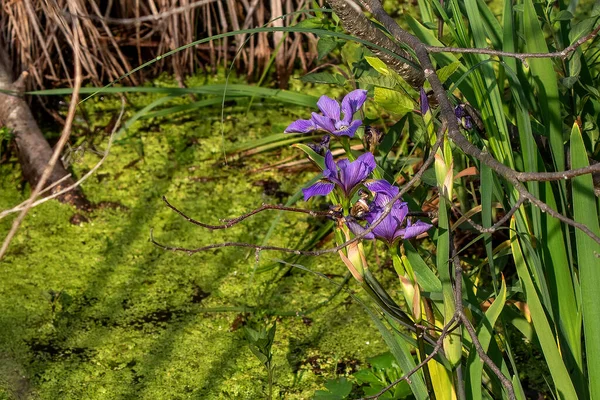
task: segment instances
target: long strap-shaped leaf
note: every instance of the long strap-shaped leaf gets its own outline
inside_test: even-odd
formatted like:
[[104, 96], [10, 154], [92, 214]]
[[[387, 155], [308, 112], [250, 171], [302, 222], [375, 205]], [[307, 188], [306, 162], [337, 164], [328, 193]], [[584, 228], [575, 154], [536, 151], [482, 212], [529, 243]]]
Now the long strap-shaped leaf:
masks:
[[[506, 300], [506, 285], [503, 278], [498, 295], [492, 304], [485, 313], [485, 317], [481, 322], [477, 330], [479, 342], [484, 350], [487, 350], [492, 339], [494, 326], [504, 307]], [[482, 399], [482, 385], [481, 383], [483, 371], [483, 361], [479, 359], [476, 350], [471, 348], [467, 364], [467, 369], [465, 389], [469, 399], [475, 400]]]
[[544, 355], [560, 399], [569, 400], [578, 398], [568, 371], [562, 359], [555, 340], [553, 330], [550, 325], [541, 302], [522, 251], [521, 245], [515, 229], [515, 221], [514, 217], [511, 221], [510, 237], [512, 250], [516, 268], [524, 290], [535, 330], [537, 334]]
[[[595, 242], [586, 235], [577, 230], [575, 234], [576, 238], [577, 259], [580, 279], [586, 354], [590, 399], [600, 399], [600, 341], [598, 337], [600, 330], [600, 309], [597, 298], [600, 285], [600, 249]], [[572, 190], [574, 219], [578, 222], [586, 224], [596, 235], [600, 232], [597, 207], [592, 177], [588, 175], [583, 175], [574, 179], [572, 183]], [[570, 145], [572, 168], [581, 168], [589, 165], [586, 151], [579, 127], [575, 124], [572, 129]]]

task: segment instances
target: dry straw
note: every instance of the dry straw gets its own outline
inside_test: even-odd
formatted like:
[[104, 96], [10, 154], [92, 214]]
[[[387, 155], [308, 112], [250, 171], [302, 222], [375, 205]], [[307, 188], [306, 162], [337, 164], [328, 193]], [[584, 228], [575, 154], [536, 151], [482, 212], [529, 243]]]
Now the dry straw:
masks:
[[[280, 19], [274, 18], [315, 5], [313, 0], [139, 0], [119, 1], [55, 0], [2, 1], [0, 17], [1, 40], [7, 48], [16, 74], [27, 69], [33, 78], [32, 83], [35, 88], [47, 88], [72, 84], [74, 33], [69, 22], [71, 18], [79, 18], [81, 29], [80, 38], [82, 71], [85, 81], [98, 85], [114, 80], [140, 64], [195, 40], [230, 31], [263, 26], [288, 26], [305, 16], [290, 15]], [[291, 68], [299, 66], [306, 71], [314, 63], [316, 38], [310, 35], [276, 33], [270, 34], [262, 32], [253, 37], [238, 35], [183, 50], [169, 58], [158, 61], [151, 70], [145, 70], [129, 77], [129, 84], [138, 85], [147, 77], [166, 71], [174, 74], [182, 86], [184, 76], [199, 69], [215, 71], [217, 67], [230, 63], [241, 45], [248, 39], [235, 62], [236, 69], [252, 80], [257, 79], [268, 66], [273, 54], [280, 87], [286, 87]]]

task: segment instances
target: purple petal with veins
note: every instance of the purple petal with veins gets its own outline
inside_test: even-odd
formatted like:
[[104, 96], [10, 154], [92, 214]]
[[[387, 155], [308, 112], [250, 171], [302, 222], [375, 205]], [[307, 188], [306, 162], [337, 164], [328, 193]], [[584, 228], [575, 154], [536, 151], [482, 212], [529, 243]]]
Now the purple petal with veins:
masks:
[[320, 195], [324, 196], [328, 194], [333, 190], [335, 185], [333, 183], [325, 182], [318, 182], [308, 188], [302, 189], [304, 196], [305, 201], [314, 196]]
[[293, 121], [284, 131], [284, 133], [308, 133], [313, 131], [317, 129], [317, 127], [312, 119], [306, 120], [301, 120]]
[[322, 129], [331, 133], [335, 131], [335, 125], [332, 119], [329, 118], [325, 116], [322, 116], [318, 114], [313, 112], [311, 120], [312, 119], [318, 128]]
[[[380, 223], [376, 225], [372, 232], [373, 232], [375, 236], [382, 239], [390, 244], [393, 242], [395, 234], [400, 224], [399, 221], [390, 214], [388, 214]], [[375, 222], [381, 215], [381, 213], [378, 213], [371, 224]]]
[[372, 192], [377, 193], [382, 192], [387, 193], [391, 190], [392, 186], [387, 180], [383, 180], [379, 179], [381, 180], [372, 180], [365, 182], [365, 186]]
[[405, 230], [404, 229], [403, 237], [405, 240], [413, 238], [429, 230], [432, 226], [432, 225], [419, 220], [417, 220], [413, 225], [409, 221]]
[[317, 103], [318, 107], [325, 116], [332, 120], [339, 121], [340, 119], [340, 105], [336, 100], [332, 99], [327, 96], [322, 95]]
[[334, 161], [332, 153], [329, 151], [328, 151], [325, 156], [325, 163], [326, 169], [333, 172], [337, 174], [337, 167]]
[[[347, 225], [354, 235], [359, 235], [363, 233], [366, 229], [355, 221], [353, 218], [346, 218], [346, 223]], [[369, 240], [371, 240], [375, 239], [375, 237], [372, 231], [368, 233], [362, 238]]]
[[349, 93], [343, 98], [341, 106], [344, 115], [343, 120], [348, 125], [356, 112], [363, 105], [367, 98], [367, 90], [358, 89]]
[[342, 160], [337, 163], [340, 170], [340, 181], [342, 182], [343, 188], [346, 194], [349, 195], [355, 186], [367, 178], [370, 173], [374, 170], [376, 166], [374, 156], [370, 153], [365, 153], [352, 162], [346, 160]]

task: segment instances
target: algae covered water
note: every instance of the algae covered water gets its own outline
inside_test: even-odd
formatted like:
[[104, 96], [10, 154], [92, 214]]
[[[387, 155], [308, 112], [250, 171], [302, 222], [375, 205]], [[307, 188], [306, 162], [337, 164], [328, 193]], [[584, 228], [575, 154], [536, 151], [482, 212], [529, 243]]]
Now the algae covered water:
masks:
[[[176, 246], [195, 247], [228, 241], [269, 244], [292, 247], [302, 246], [325, 223], [304, 215], [279, 215], [276, 211], [262, 213], [228, 230], [210, 231], [193, 226], [165, 206], [162, 196], [192, 217], [216, 225], [220, 219], [234, 217], [266, 203], [283, 203], [318, 173], [313, 170], [292, 173], [268, 166], [294, 161], [295, 152], [286, 145], [255, 156], [233, 157], [226, 150], [281, 133], [291, 120], [307, 110], [258, 99], [249, 107], [248, 101], [227, 101], [222, 115], [218, 106], [139, 119], [116, 141], [105, 164], [83, 186], [86, 196], [98, 206], [93, 212], [75, 218], [77, 210], [52, 200], [32, 210], [0, 266], [4, 276], [0, 283], [0, 398], [83, 399], [152, 398], [221, 398], [252, 399], [265, 397], [267, 377], [263, 367], [250, 351], [241, 328], [244, 324], [256, 328], [277, 321], [277, 333], [273, 344], [276, 398], [309, 398], [328, 379], [349, 374], [365, 363], [366, 358], [385, 351], [383, 342], [362, 309], [345, 290], [335, 295], [338, 286], [315, 274], [277, 262], [286, 255], [263, 252], [257, 265], [253, 251], [229, 248], [189, 255], [164, 251], [149, 242], [151, 228], [157, 241]], [[97, 163], [107, 141], [105, 129], [121, 108], [117, 96], [95, 96], [84, 104], [85, 118], [79, 120], [69, 156], [71, 170], [79, 177]], [[21, 188], [18, 164], [0, 164], [0, 209], [10, 208], [27, 198], [29, 188]], [[347, 271], [335, 257], [292, 260], [341, 284]], [[129, 94], [126, 118], [165, 94]], [[199, 99], [183, 96], [166, 103], [164, 107], [190, 104]], [[0, 231], [7, 232], [13, 216], [0, 220]], [[322, 303], [313, 313], [303, 314]]]

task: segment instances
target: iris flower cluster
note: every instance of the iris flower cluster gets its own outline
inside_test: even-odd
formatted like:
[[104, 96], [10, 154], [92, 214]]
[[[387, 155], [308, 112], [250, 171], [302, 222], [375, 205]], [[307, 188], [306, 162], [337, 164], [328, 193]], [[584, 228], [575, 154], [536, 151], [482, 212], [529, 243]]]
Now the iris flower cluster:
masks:
[[[341, 105], [341, 109], [339, 102], [325, 95], [321, 96], [317, 105], [323, 116], [313, 112], [310, 119], [306, 120], [298, 120], [289, 125], [284, 132], [287, 133], [308, 133], [319, 130], [327, 132], [336, 136], [347, 136], [352, 138], [363, 122], [360, 120], [353, 120], [353, 116], [362, 106], [367, 98], [367, 91], [358, 89], [347, 94], [343, 99]], [[343, 112], [343, 118], [340, 116]]]
[[[382, 217], [388, 204], [398, 195], [399, 189], [385, 180], [368, 179], [376, 167], [375, 156], [370, 152], [366, 152], [353, 161], [342, 159], [336, 163], [330, 150], [325, 148], [325, 166], [322, 179], [303, 190], [304, 201], [316, 196], [325, 196], [335, 190], [340, 197], [351, 201], [362, 187], [366, 187], [375, 197], [369, 204], [362, 198], [357, 201], [364, 202], [365, 210], [359, 214], [345, 216], [344, 222], [355, 235], [359, 235]], [[353, 119], [354, 115], [366, 101], [367, 95], [366, 90], [354, 90], [344, 97], [340, 106], [337, 101], [322, 95], [317, 104], [323, 115], [313, 113], [310, 120], [298, 120], [287, 126], [286, 133], [297, 132], [306, 133], [321, 130], [336, 136], [354, 136], [362, 121]], [[398, 199], [391, 206], [391, 210], [364, 238], [368, 240], [380, 239], [390, 246], [401, 240], [413, 238], [430, 229], [433, 225], [420, 221], [412, 222], [408, 215], [408, 204]], [[322, 142], [329, 144], [328, 138]]]

